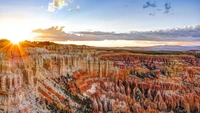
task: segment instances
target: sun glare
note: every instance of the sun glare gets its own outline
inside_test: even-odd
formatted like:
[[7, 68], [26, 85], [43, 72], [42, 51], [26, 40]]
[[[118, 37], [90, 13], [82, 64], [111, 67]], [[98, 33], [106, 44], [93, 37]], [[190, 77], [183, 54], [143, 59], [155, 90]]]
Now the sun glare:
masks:
[[30, 31], [33, 31], [29, 28], [30, 26], [18, 20], [14, 20], [10, 23], [7, 22], [5, 23], [1, 26], [0, 27], [0, 38], [5, 38], [11, 41], [12, 44], [17, 44], [22, 41], [26, 40], [30, 40], [33, 39], [34, 36], [32, 32]]
[[22, 41], [23, 40], [11, 39], [13, 40], [8, 39], [10, 40], [12, 44], [20, 44], [18, 43]]
[[14, 34], [16, 35], [12, 34], [14, 35], [10, 35], [6, 37], [9, 41], [10, 40], [11, 43], [14, 44], [19, 44], [19, 42], [26, 40], [27, 40], [29, 39], [25, 37], [27, 36], [23, 36], [23, 34]]
[[13, 32], [9, 34], [9, 33], [2, 36], [5, 38], [11, 41], [12, 44], [20, 44], [18, 43], [25, 40], [29, 40], [32, 39], [33, 36], [31, 34], [24, 32], [24, 33], [21, 31], [15, 30], [17, 31], [11, 31]]

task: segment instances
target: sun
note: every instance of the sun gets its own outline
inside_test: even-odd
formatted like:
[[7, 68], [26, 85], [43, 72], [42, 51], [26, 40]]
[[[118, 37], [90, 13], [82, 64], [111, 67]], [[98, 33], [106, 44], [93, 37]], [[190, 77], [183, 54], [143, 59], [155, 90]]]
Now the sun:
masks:
[[0, 38], [5, 38], [9, 40], [11, 40], [9, 41], [13, 44], [19, 44], [19, 42], [26, 40], [31, 40], [35, 37], [34, 36], [32, 32], [32, 30], [33, 29], [29, 28], [29, 26], [22, 22], [19, 22], [19, 20], [14, 20], [10, 23], [6, 23], [1, 26], [0, 27]]
[[9, 40], [10, 40], [11, 43], [15, 45], [17, 45], [21, 42], [27, 39], [25, 35], [24, 37], [23, 34], [17, 34], [13, 35], [9, 35], [8, 37], [5, 37]]
[[17, 44], [18, 44], [23, 41], [26, 40], [30, 40], [33, 36], [30, 34], [26, 32], [23, 32], [23, 30], [13, 30], [8, 32], [3, 36], [7, 39], [10, 40], [11, 43], [16, 45]]
[[25, 40], [30, 40], [31, 39], [29, 34], [27, 33], [20, 32], [16, 31], [12, 31], [11, 33], [8, 33], [3, 36], [4, 37], [9, 40], [11, 40], [9, 41], [13, 44], [19, 44], [19, 42], [21, 42]]
[[12, 44], [17, 45], [22, 41], [24, 40], [12, 39], [13, 40], [8, 39], [10, 40]]

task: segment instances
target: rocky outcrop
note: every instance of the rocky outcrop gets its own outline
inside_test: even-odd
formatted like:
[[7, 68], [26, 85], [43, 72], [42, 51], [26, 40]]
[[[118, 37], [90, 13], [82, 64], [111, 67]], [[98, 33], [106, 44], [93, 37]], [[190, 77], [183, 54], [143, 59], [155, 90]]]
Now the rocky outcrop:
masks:
[[28, 45], [23, 43], [18, 46], [11, 45], [5, 47], [1, 47], [0, 58], [0, 112], [6, 112], [11, 113], [12, 111], [20, 113], [35, 112], [54, 112], [83, 112], [87, 113], [108, 112], [140, 113], [159, 112], [190, 112], [198, 113], [200, 110], [200, 77], [199, 79], [200, 69], [199, 67], [200, 59], [187, 55], [171, 55], [167, 56], [155, 55], [150, 55], [127, 53], [122, 53], [102, 52], [87, 46], [65, 45], [60, 45], [48, 42], [25, 42], [30, 44]]
[[[27, 112], [29, 111], [30, 103], [26, 102], [24, 98], [23, 99], [24, 93], [22, 89], [22, 79], [20, 75], [10, 74], [1, 74], [0, 77], [0, 104], [1, 112], [23, 112]], [[24, 105], [25, 104], [27, 105]]]

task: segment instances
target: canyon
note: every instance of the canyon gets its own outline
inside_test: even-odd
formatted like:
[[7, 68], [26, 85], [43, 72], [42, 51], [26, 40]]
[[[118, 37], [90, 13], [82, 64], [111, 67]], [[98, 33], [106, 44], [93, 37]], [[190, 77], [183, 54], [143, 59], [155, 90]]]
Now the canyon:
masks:
[[0, 40], [0, 113], [167, 113], [200, 113], [200, 58], [198, 58], [196, 52], [194, 56], [192, 52], [177, 55], [175, 54], [154, 54], [136, 53], [128, 51], [102, 50], [87, 46], [57, 44], [50, 42], [35, 42], [25, 41], [15, 45], [6, 40]]

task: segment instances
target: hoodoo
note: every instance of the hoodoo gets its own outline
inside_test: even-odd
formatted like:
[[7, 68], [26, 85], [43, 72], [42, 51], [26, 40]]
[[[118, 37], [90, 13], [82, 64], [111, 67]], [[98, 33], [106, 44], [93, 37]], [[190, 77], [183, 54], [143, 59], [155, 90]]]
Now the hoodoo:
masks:
[[200, 80], [199, 76], [200, 72], [200, 59], [190, 55], [167, 55], [163, 56], [159, 55], [150, 55], [126, 52], [106, 52], [102, 50], [86, 46], [62, 45], [51, 43], [47, 45], [43, 42], [38, 42], [36, 45], [35, 42], [27, 42], [35, 46], [24, 45], [22, 42], [20, 49], [16, 49], [7, 51], [3, 48], [1, 49], [0, 56], [0, 113], [10, 113], [14, 112], [19, 113], [33, 113], [37, 112], [44, 113], [81, 112], [87, 113], [110, 112], [120, 112], [129, 113], [133, 112], [137, 113], [146, 112], [191, 112], [198, 113], [200, 110]]

